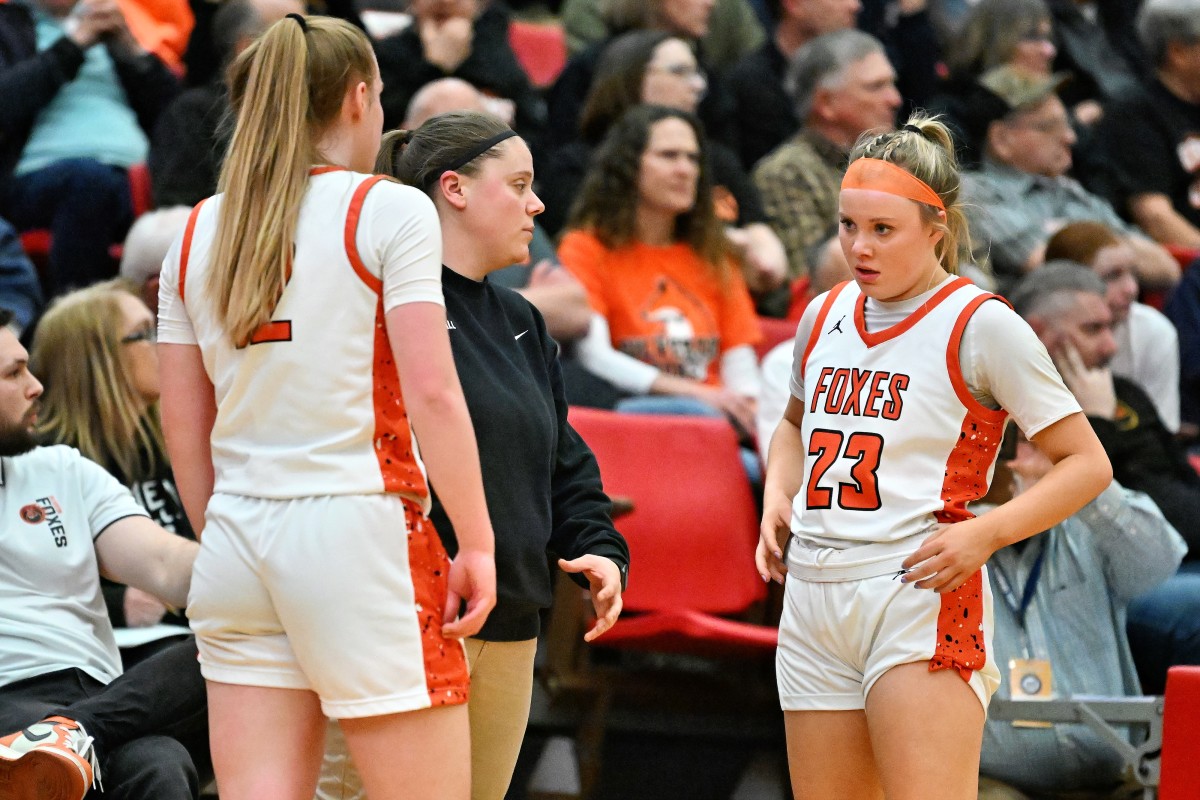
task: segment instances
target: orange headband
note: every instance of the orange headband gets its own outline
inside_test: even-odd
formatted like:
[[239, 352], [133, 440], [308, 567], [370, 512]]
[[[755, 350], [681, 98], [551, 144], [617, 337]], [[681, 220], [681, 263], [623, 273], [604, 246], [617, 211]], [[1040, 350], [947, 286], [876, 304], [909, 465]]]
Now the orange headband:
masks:
[[880, 159], [864, 157], [856, 160], [850, 165], [841, 183], [841, 189], [865, 189], [884, 192], [933, 206], [945, 212], [945, 207], [941, 198], [930, 186], [904, 169], [890, 162]]

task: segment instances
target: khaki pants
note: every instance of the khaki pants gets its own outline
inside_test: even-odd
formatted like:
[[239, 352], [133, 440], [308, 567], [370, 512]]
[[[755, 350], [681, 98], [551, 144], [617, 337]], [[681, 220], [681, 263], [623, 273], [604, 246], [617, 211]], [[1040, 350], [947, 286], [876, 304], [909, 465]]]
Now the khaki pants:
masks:
[[[503, 800], [509, 786], [528, 722], [531, 700], [536, 640], [513, 642], [488, 642], [476, 639], [465, 640], [471, 680], [468, 710], [470, 723], [472, 766], [472, 800]], [[328, 725], [326, 749], [315, 800], [364, 800], [366, 796], [351, 759], [339, 725], [332, 719]]]

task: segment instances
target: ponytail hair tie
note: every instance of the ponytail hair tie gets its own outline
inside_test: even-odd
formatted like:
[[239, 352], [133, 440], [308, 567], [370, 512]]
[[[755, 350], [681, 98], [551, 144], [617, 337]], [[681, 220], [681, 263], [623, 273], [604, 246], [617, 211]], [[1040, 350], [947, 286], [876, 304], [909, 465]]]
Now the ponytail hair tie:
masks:
[[921, 129], [913, 125], [909, 124], [904, 124], [900, 130], [902, 131], [914, 133], [923, 136], [923, 133]]
[[308, 25], [303, 15], [295, 13], [288, 13], [285, 18], [294, 20], [298, 23], [302, 31], [302, 33], [307, 34], [309, 30]]

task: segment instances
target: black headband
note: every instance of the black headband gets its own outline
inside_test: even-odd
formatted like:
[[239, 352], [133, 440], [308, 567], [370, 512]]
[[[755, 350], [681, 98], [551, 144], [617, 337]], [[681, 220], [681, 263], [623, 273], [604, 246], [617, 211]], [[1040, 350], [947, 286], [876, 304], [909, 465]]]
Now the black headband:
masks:
[[301, 14], [293, 13], [288, 13], [286, 18], [295, 20], [299, 25], [303, 33], [307, 34], [309, 30], [308, 25], [305, 19]]
[[515, 131], [508, 129], [479, 143], [451, 161], [430, 171], [426, 180], [428, 189], [446, 172], [458, 170], [502, 142], [518, 135]]

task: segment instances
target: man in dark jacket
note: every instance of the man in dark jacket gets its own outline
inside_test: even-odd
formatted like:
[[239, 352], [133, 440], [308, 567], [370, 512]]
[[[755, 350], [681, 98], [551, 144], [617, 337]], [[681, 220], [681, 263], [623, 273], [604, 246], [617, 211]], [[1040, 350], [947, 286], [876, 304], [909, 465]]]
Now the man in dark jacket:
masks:
[[116, 0], [19, 0], [0, 5], [0, 133], [0, 211], [20, 230], [50, 228], [52, 235], [47, 293], [53, 294], [72, 286], [81, 286], [115, 274], [115, 264], [107, 252], [111, 244], [119, 242], [131, 221], [132, 209], [126, 169], [146, 159], [148, 130], [176, 91], [176, 78], [158, 58], [142, 49], [131, 35]]
[[414, 19], [410, 27], [375, 44], [384, 88], [382, 96], [386, 130], [398, 126], [403, 120], [412, 97], [422, 86], [444, 77], [457, 77], [473, 85], [491, 98], [510, 103], [511, 114], [504, 113], [502, 101], [492, 109], [505, 117], [527, 141], [536, 142], [545, 123], [546, 115], [544, 104], [525, 74], [508, 42], [509, 14], [500, 6], [473, 0], [413, 0], [408, 7]]

